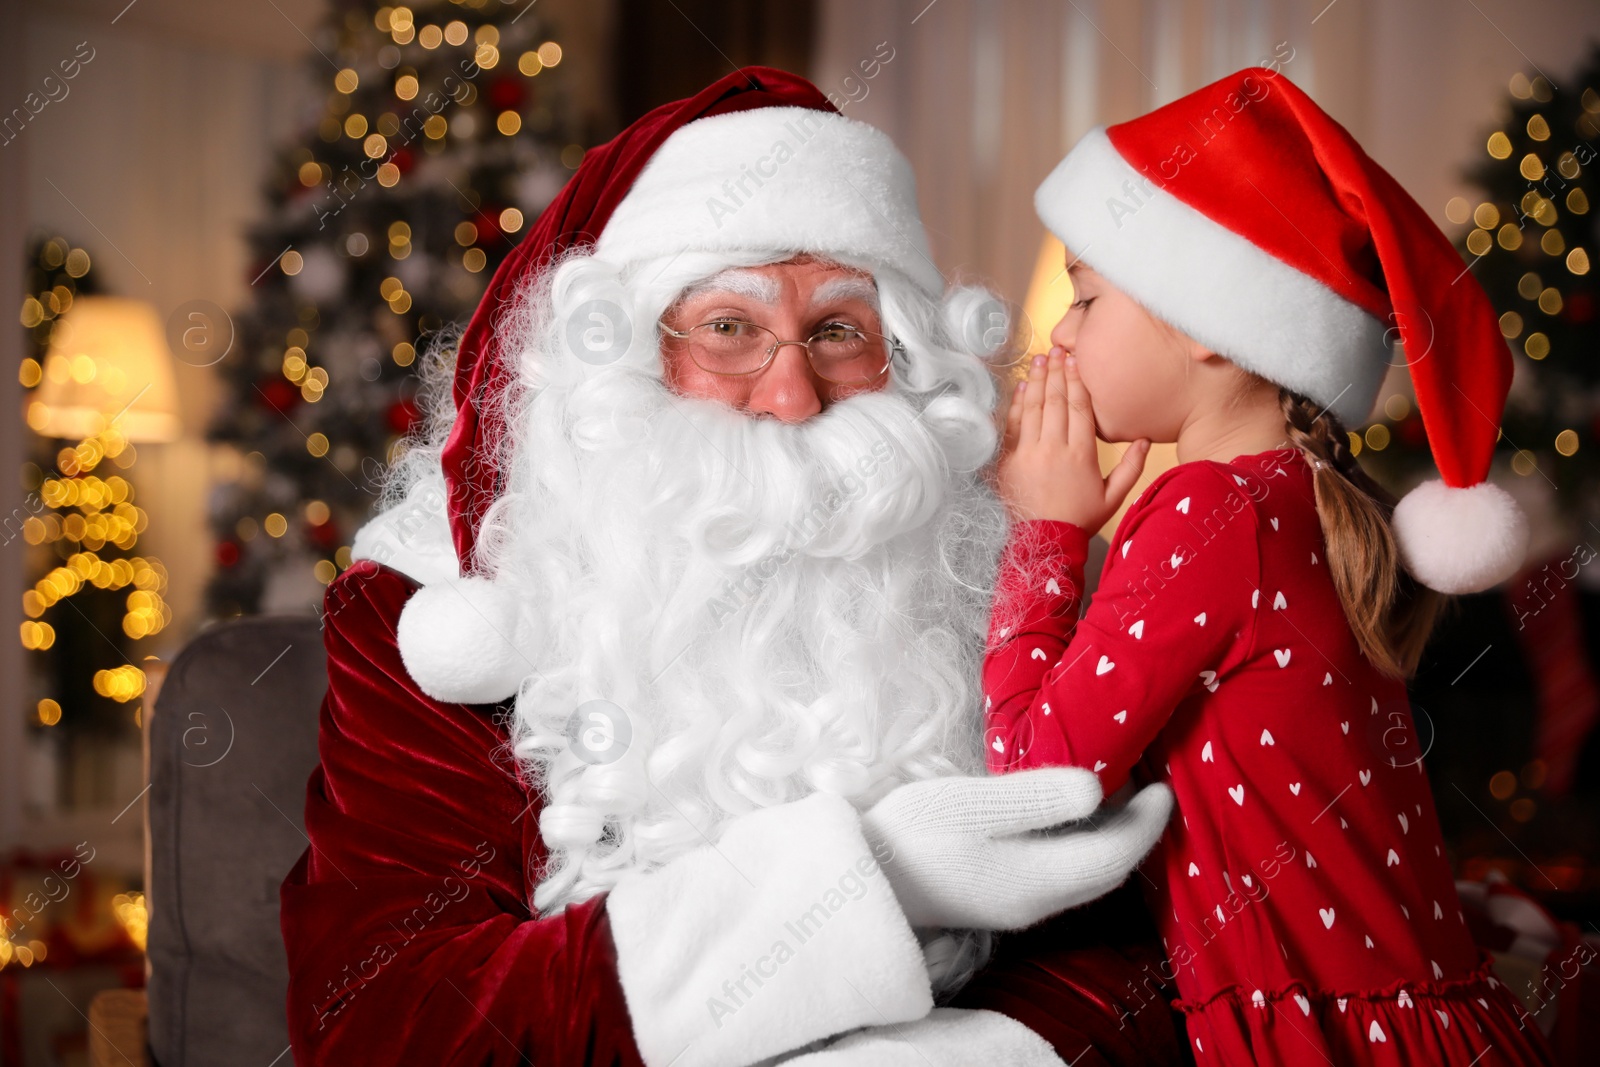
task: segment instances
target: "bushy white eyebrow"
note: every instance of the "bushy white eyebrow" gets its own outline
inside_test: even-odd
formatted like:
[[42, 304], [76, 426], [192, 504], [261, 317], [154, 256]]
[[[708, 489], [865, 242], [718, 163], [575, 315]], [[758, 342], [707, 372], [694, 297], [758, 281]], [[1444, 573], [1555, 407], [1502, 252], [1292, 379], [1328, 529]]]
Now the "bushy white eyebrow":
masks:
[[831, 302], [854, 299], [864, 302], [876, 312], [879, 308], [877, 288], [873, 282], [865, 278], [854, 276], [845, 276], [831, 279], [817, 288], [812, 295], [811, 302], [813, 307]]
[[710, 291], [723, 291], [754, 300], [769, 306], [775, 306], [779, 301], [781, 293], [778, 281], [772, 277], [744, 269], [730, 268], [694, 284], [686, 290], [680, 299], [686, 301]]

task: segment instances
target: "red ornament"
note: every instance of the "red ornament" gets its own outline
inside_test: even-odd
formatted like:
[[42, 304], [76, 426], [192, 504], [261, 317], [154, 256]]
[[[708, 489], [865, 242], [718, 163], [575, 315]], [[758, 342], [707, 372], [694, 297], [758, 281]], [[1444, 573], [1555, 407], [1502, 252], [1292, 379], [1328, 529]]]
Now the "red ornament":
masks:
[[1417, 414], [1413, 414], [1401, 421], [1397, 428], [1401, 440], [1406, 447], [1413, 449], [1421, 449], [1426, 447], [1426, 434], [1422, 419]]
[[1575, 324], [1583, 324], [1591, 321], [1594, 315], [1594, 299], [1589, 293], [1577, 293], [1570, 296], [1566, 301], [1564, 318], [1568, 321]]
[[400, 400], [391, 405], [387, 412], [387, 421], [389, 426], [394, 433], [401, 435], [409, 433], [420, 417], [420, 412], [416, 405], [410, 400]]
[[500, 213], [502, 209], [501, 205], [484, 204], [472, 219], [477, 231], [477, 242], [481, 245], [492, 244], [502, 233], [498, 221]]
[[389, 160], [402, 175], [410, 172], [414, 165], [415, 157], [411, 149], [404, 147], [396, 149], [390, 156]]
[[258, 382], [256, 395], [258, 400], [263, 406], [280, 414], [286, 415], [303, 399], [299, 388], [280, 376], [273, 375]]
[[331, 521], [318, 524], [308, 524], [306, 531], [306, 538], [311, 544], [324, 549], [331, 548], [339, 544], [339, 534], [335, 524]]
[[490, 104], [496, 112], [520, 109], [525, 99], [525, 89], [523, 80], [517, 77], [503, 76], [492, 81], [488, 87], [487, 96]]
[[218, 543], [216, 550], [216, 560], [220, 567], [232, 567], [239, 561], [241, 553], [238, 544], [230, 540], [225, 540]]

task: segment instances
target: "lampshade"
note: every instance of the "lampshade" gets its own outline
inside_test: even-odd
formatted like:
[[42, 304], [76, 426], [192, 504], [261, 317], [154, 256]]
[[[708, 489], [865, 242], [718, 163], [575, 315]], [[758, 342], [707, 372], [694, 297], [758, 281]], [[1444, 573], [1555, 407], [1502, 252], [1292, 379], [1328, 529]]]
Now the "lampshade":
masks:
[[[1037, 258], [1024, 309], [1033, 327], [1033, 352], [1046, 352], [1050, 347], [1049, 335], [1074, 299], [1072, 282], [1065, 269], [1065, 246], [1053, 234], [1046, 232]], [[1174, 444], [1153, 442], [1143, 471], [1137, 483], [1099, 533], [1108, 541], [1112, 539], [1123, 516], [1154, 479], [1177, 463]], [[1102, 473], [1108, 473], [1119, 461], [1128, 443], [1113, 444], [1097, 439], [1098, 458]], [[1026, 375], [1025, 363], [1017, 369], [1020, 375]]]
[[136, 443], [173, 441], [181, 432], [171, 353], [156, 309], [143, 301], [119, 297], [79, 296], [55, 327], [44, 363], [42, 381], [28, 404], [26, 422], [40, 436], [78, 440], [102, 432], [113, 420], [125, 438]]

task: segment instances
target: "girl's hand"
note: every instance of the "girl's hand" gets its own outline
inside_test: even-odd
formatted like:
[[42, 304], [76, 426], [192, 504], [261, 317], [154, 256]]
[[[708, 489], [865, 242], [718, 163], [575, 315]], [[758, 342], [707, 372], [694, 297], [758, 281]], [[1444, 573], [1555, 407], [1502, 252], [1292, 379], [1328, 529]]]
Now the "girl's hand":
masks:
[[1129, 447], [1108, 477], [1101, 476], [1090, 397], [1073, 360], [1058, 345], [1046, 356], [1034, 356], [1028, 379], [1014, 391], [1007, 418], [998, 470], [999, 493], [1016, 520], [1052, 519], [1074, 523], [1093, 534], [1107, 523], [1142, 474], [1151, 441], [1142, 438]]

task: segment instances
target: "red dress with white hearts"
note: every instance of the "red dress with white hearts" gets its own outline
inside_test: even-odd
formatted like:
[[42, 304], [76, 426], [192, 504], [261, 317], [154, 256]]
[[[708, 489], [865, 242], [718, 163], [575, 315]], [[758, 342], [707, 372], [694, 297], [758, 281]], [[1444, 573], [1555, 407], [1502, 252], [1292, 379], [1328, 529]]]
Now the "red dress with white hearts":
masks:
[[990, 770], [1076, 764], [1094, 769], [1109, 796], [1130, 780], [1169, 782], [1178, 804], [1167, 832], [1139, 876], [1161, 929], [1168, 967], [1157, 978], [1176, 983], [1189, 1041], [1199, 1064], [1549, 1064], [1551, 1053], [1517, 998], [1490, 974], [1471, 940], [1446, 858], [1404, 682], [1385, 678], [1363, 656], [1342, 611], [1325, 559], [1310, 466], [1297, 449], [1186, 463], [1155, 478], [1120, 523], [1088, 611], [1079, 618], [1090, 532], [1053, 519], [1018, 523], [1002, 560], [984, 671]]

